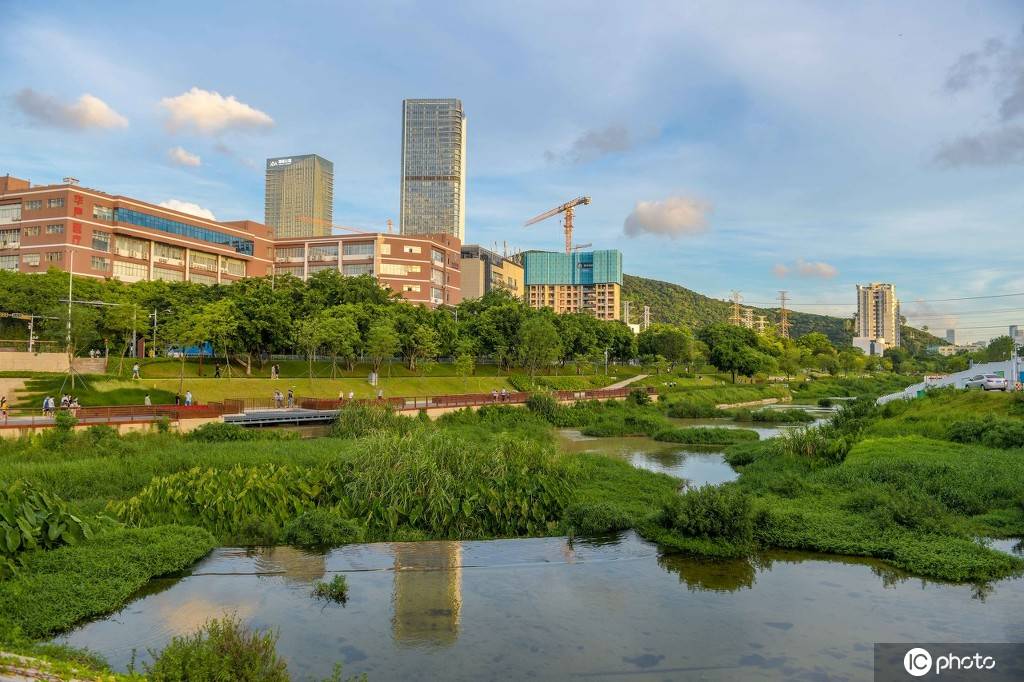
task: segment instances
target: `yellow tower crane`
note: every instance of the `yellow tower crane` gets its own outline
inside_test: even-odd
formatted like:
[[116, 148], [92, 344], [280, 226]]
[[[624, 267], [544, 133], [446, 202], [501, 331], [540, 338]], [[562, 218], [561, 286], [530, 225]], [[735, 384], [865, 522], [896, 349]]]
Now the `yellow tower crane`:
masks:
[[573, 217], [575, 207], [582, 205], [587, 205], [591, 203], [591, 198], [587, 196], [581, 196], [543, 213], [531, 219], [524, 224], [525, 227], [532, 225], [560, 213], [564, 213], [564, 220], [563, 218], [565, 241], [565, 249], [567, 254], [572, 254], [572, 248]]

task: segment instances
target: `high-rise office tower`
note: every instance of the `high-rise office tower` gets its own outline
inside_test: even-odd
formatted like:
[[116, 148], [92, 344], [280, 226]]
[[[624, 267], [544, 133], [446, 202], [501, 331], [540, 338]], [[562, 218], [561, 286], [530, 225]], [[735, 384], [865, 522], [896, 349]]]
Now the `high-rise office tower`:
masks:
[[465, 242], [466, 138], [466, 120], [461, 101], [457, 99], [409, 99], [403, 101], [403, 125], [401, 183], [400, 233], [408, 235], [449, 234]]
[[325, 236], [330, 234], [333, 215], [333, 163], [319, 156], [313, 154], [267, 159], [266, 168], [265, 203], [265, 223], [272, 231], [276, 238]]
[[857, 285], [857, 295], [858, 309], [856, 319], [855, 336], [853, 340], [854, 346], [861, 348], [869, 355], [882, 355], [886, 349], [897, 347], [901, 344], [900, 328], [901, 324], [899, 302], [896, 297], [894, 285], [885, 283], [872, 283], [868, 285]]
[[956, 346], [957, 340], [956, 328], [946, 329], [945, 337], [948, 344]]

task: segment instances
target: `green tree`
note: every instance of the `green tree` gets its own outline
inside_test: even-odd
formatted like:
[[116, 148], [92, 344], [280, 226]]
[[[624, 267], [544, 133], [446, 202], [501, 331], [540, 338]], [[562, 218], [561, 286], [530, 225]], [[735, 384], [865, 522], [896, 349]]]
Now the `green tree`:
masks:
[[757, 350], [758, 341], [756, 333], [752, 330], [734, 325], [718, 323], [704, 328], [700, 333], [700, 339], [708, 346], [708, 361], [719, 370], [729, 372], [732, 377], [732, 382], [735, 383], [737, 374], [751, 377], [767, 365], [767, 356]]
[[227, 376], [231, 376], [231, 352], [237, 341], [240, 324], [234, 302], [226, 298], [206, 304], [200, 309], [196, 316], [196, 323], [206, 331], [206, 335], [213, 345], [215, 350], [220, 349], [225, 359]]
[[432, 327], [427, 324], [420, 324], [412, 329], [406, 344], [406, 355], [409, 369], [415, 371], [418, 359], [433, 358], [437, 356], [439, 346], [437, 334]]
[[837, 358], [838, 364], [843, 373], [848, 376], [851, 371], [859, 371], [863, 369], [865, 364], [864, 351], [859, 348], [852, 347], [844, 349], [838, 353]]
[[179, 311], [177, 315], [169, 322], [164, 324], [161, 332], [163, 337], [179, 349], [179, 394], [183, 393], [184, 371], [186, 356], [185, 352], [186, 348], [199, 345], [206, 341], [206, 331], [200, 314]]
[[297, 321], [294, 326], [294, 339], [297, 346], [303, 350], [307, 358], [309, 380], [313, 380], [313, 365], [317, 350], [323, 345], [323, 337], [320, 324], [321, 320], [317, 317], [307, 317]]
[[316, 317], [320, 326], [320, 335], [323, 346], [328, 349], [332, 357], [332, 378], [336, 377], [338, 359], [342, 360], [350, 371], [354, 368], [362, 341], [357, 323], [351, 314], [343, 308], [336, 307], [325, 310]]
[[522, 324], [519, 335], [518, 346], [521, 359], [524, 367], [529, 369], [531, 378], [535, 376], [537, 370], [557, 362], [561, 353], [561, 345], [557, 328], [545, 315], [537, 314], [532, 316]]
[[677, 326], [664, 324], [656, 324], [638, 334], [637, 341], [638, 351], [643, 355], [649, 355], [662, 356], [670, 363], [669, 370], [673, 370], [678, 363], [689, 366], [695, 358], [694, 340], [692, 334], [687, 330]]
[[464, 340], [459, 343], [454, 363], [454, 367], [457, 374], [463, 378], [464, 382], [464, 388], [468, 391], [468, 376], [474, 372], [476, 359], [472, 343], [467, 340]]
[[394, 356], [400, 348], [400, 340], [392, 323], [388, 320], [381, 319], [375, 322], [370, 326], [366, 339], [366, 350], [371, 360], [373, 371], [379, 374], [380, 367], [385, 360]]

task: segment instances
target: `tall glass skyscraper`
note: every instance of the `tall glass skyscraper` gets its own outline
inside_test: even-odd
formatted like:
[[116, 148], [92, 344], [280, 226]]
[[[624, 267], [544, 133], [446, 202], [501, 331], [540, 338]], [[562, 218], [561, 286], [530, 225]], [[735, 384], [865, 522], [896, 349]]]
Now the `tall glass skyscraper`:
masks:
[[333, 163], [316, 154], [267, 159], [265, 193], [265, 224], [270, 228], [276, 238], [325, 236], [331, 234], [330, 226], [333, 221]]
[[403, 101], [403, 127], [400, 230], [402, 234], [450, 234], [465, 242], [465, 197], [466, 119], [460, 99], [409, 99]]

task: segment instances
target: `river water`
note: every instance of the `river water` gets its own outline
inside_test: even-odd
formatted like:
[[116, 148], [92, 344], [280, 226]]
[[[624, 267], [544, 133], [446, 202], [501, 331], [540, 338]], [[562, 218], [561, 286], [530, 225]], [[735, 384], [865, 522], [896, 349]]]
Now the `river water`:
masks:
[[[913, 578], [876, 561], [794, 552], [768, 551], [751, 560], [717, 562], [667, 555], [631, 532], [593, 539], [541, 538], [467, 542], [383, 543], [345, 546], [322, 554], [288, 547], [219, 548], [184, 577], [155, 581], [121, 612], [82, 626], [56, 641], [99, 651], [118, 671], [149, 659], [148, 649], [160, 650], [174, 635], [191, 633], [210, 618], [233, 612], [251, 627], [278, 630], [278, 648], [296, 679], [325, 678], [340, 661], [346, 675], [367, 672], [371, 680], [611, 679], [616, 680], [871, 680], [874, 642], [1024, 642], [1024, 579], [1010, 579], [984, 586], [954, 585]], [[561, 434], [566, 450], [594, 450], [628, 458], [635, 465], [687, 479], [692, 484], [724, 482], [736, 476], [719, 454], [642, 439], [589, 439], [568, 431]], [[312, 583], [340, 572], [347, 576], [350, 597], [345, 605], [318, 601], [311, 596]], [[999, 549], [1021, 553], [1021, 544], [1002, 540]]]

